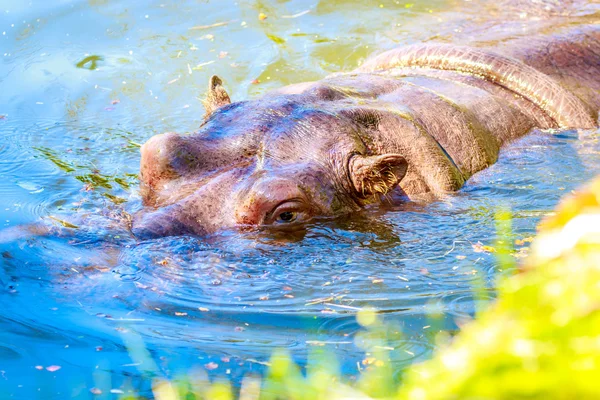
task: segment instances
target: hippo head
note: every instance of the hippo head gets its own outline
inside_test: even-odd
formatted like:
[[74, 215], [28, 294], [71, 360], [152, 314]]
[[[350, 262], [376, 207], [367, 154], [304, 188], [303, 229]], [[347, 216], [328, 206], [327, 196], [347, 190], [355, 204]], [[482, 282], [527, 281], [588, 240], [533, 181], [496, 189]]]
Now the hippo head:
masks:
[[190, 134], [166, 133], [152, 137], [141, 148], [141, 191], [145, 208], [134, 217], [133, 232], [137, 237], [151, 237], [181, 234], [208, 234], [225, 228], [260, 226], [287, 226], [304, 222], [316, 216], [334, 216], [357, 210], [378, 200], [395, 187], [406, 173], [407, 161], [398, 154], [374, 154], [368, 149], [363, 125], [350, 115], [324, 106], [324, 102], [314, 100], [325, 96], [317, 89], [298, 94], [279, 94], [252, 101], [231, 103], [218, 78], [212, 77], [206, 103], [207, 115], [199, 130]]

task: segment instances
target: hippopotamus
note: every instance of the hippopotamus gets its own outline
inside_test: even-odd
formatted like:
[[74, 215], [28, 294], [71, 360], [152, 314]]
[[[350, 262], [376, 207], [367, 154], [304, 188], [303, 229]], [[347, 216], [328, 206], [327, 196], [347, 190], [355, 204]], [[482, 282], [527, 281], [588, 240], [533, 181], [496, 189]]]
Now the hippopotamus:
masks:
[[[409, 201], [440, 198], [460, 189], [471, 176], [496, 162], [503, 146], [535, 129], [591, 129], [597, 127], [600, 104], [600, 26], [596, 17], [579, 24], [547, 24], [532, 37], [520, 36], [496, 42], [480, 41], [470, 45], [466, 34], [451, 43], [430, 41], [392, 49], [368, 59], [356, 69], [327, 76], [319, 81], [294, 84], [267, 93], [256, 99], [232, 102], [221, 79], [216, 76], [210, 78], [205, 103], [206, 115], [198, 130], [184, 134], [170, 132], [151, 137], [141, 148], [140, 182], [144, 208], [133, 217], [132, 232], [140, 238], [185, 234], [202, 235], [225, 229], [297, 226], [313, 218], [345, 215], [385, 201]], [[566, 18], [560, 10], [548, 18]], [[554, 1], [535, 2], [559, 7]], [[542, 7], [539, 14], [548, 13], [548, 7]]]

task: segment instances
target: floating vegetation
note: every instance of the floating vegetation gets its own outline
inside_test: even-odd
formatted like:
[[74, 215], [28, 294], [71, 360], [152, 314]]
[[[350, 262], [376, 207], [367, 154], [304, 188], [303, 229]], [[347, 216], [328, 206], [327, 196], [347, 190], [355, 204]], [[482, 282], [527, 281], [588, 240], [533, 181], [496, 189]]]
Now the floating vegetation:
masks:
[[77, 63], [76, 62], [76, 67], [78, 68], [92, 70], [96, 70], [98, 67], [98, 63], [104, 60], [105, 59], [101, 56], [95, 55], [91, 55], [86, 57]]
[[90, 173], [88, 174], [75, 176], [76, 179], [84, 183], [89, 184], [94, 188], [97, 187], [101, 187], [107, 189], [112, 189], [109, 178], [103, 176], [97, 173]]
[[102, 195], [107, 198], [115, 204], [117, 205], [126, 202], [126, 199], [107, 193], [103, 193]]
[[58, 223], [63, 227], [73, 229], [77, 229], [80, 227], [66, 221], [52, 216], [48, 216], [49, 219]]
[[33, 147], [33, 149], [41, 153], [43, 157], [53, 163], [59, 168], [67, 173], [74, 172], [77, 168], [71, 163], [60, 159], [58, 155], [52, 150], [48, 148], [44, 147]]
[[277, 44], [281, 45], [286, 43], [286, 40], [278, 36], [271, 34], [267, 34], [266, 36], [272, 41], [276, 43]]
[[224, 26], [234, 21], [222, 21], [224, 22], [219, 22], [207, 25], [202, 25], [194, 26], [187, 29], [191, 30], [201, 30], [218, 27]]

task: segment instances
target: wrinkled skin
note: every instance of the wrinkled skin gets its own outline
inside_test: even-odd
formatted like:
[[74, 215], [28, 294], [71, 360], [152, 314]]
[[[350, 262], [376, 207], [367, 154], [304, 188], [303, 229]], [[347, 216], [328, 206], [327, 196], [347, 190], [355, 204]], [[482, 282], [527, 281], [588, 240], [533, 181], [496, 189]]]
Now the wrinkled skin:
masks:
[[[460, 188], [470, 176], [494, 163], [502, 146], [536, 128], [593, 128], [597, 126], [600, 104], [600, 22], [593, 19], [571, 26], [574, 5], [567, 1], [564, 6], [548, 1], [527, 10], [549, 20], [555, 19], [561, 23], [542, 25], [534, 38], [516, 37], [490, 45], [464, 46], [468, 35], [456, 35], [455, 44], [426, 44], [392, 50], [368, 60], [354, 72], [337, 74], [318, 81], [284, 87], [255, 100], [231, 103], [220, 79], [211, 77], [206, 103], [207, 116], [197, 132], [186, 134], [167, 133], [153, 137], [142, 147], [141, 170], [142, 194], [145, 208], [133, 218], [133, 231], [139, 238], [181, 234], [205, 234], [232, 227], [285, 226], [301, 223], [317, 216], [335, 216], [349, 213], [390, 198], [434, 198]], [[533, 7], [531, 3], [510, 1], [505, 7]]]

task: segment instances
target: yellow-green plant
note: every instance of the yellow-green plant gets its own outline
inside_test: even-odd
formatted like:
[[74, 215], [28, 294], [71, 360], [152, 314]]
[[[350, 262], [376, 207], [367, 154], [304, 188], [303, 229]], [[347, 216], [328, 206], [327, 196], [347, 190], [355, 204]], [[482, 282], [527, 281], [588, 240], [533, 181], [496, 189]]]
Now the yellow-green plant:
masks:
[[520, 273], [503, 280], [498, 284], [498, 298], [494, 305], [479, 315], [474, 322], [464, 327], [448, 348], [442, 349], [429, 361], [412, 367], [405, 373], [404, 382], [398, 397], [404, 399], [591, 399], [600, 398], [600, 387], [596, 380], [600, 375], [600, 178], [587, 188], [564, 201], [553, 216], [542, 222], [530, 256], [525, 260]]

